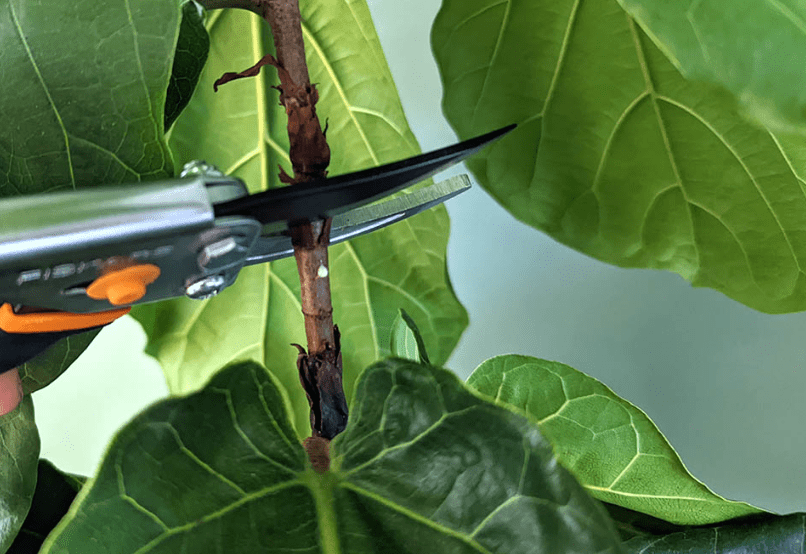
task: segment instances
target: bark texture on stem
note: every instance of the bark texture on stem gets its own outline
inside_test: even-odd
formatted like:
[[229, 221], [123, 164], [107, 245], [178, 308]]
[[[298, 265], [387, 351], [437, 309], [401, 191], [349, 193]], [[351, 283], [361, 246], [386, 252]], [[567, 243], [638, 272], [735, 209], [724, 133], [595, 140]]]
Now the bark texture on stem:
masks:
[[342, 361], [338, 328], [333, 323], [329, 280], [328, 247], [331, 219], [293, 227], [292, 237], [301, 285], [301, 302], [308, 342], [308, 353], [298, 344], [299, 354], [297, 363], [302, 385], [306, 392], [311, 410], [310, 418], [313, 435], [330, 439], [345, 429], [348, 418], [348, 409], [342, 383]]
[[[331, 439], [346, 428], [348, 411], [342, 383], [342, 362], [338, 330], [333, 323], [329, 278], [328, 251], [331, 220], [296, 225], [291, 231], [301, 286], [301, 302], [308, 345], [307, 351], [299, 345], [298, 368], [301, 382], [310, 403], [312, 436]], [[272, 65], [278, 70], [280, 101], [288, 116], [288, 134], [290, 142], [290, 157], [294, 173], [293, 178], [280, 169], [280, 181], [293, 184], [325, 177], [330, 158], [330, 151], [315, 109], [319, 96], [315, 86], [311, 84], [307, 67], [298, 0], [248, 0], [252, 4], [247, 8], [244, 0], [206, 0], [207, 4], [222, 8], [227, 1], [260, 14], [270, 23], [278, 58], [267, 55], [250, 68], [238, 73], [227, 73], [215, 82], [215, 87], [232, 80], [257, 75], [263, 65]]]

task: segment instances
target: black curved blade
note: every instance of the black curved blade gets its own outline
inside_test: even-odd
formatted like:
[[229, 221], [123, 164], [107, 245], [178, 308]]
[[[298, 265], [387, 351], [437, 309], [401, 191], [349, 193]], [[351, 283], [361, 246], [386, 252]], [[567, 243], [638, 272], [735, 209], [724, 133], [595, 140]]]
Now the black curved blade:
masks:
[[514, 129], [516, 125], [512, 124], [502, 128], [448, 147], [396, 162], [352, 173], [262, 192], [215, 205], [214, 212], [216, 217], [231, 215], [249, 216], [265, 224], [283, 221], [293, 224], [330, 217], [369, 203], [396, 192], [463, 160]]

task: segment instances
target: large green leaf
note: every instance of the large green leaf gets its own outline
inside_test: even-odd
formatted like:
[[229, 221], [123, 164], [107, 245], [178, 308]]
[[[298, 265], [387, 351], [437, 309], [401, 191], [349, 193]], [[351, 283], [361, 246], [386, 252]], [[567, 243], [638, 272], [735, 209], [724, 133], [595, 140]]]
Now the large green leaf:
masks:
[[40, 443], [34, 419], [33, 401], [28, 394], [23, 400], [19, 407], [10, 413], [0, 417], [0, 554], [7, 551], [22, 526], [31, 505], [37, 481], [37, 465]]
[[[345, 390], [349, 398], [359, 370], [390, 352], [388, 338], [399, 307], [405, 309], [421, 326], [433, 362], [444, 363], [467, 324], [467, 315], [453, 293], [446, 274], [445, 261], [449, 222], [445, 208], [439, 207], [408, 220], [329, 249], [334, 318], [341, 331]], [[219, 368], [233, 360], [254, 358], [280, 378], [294, 407], [297, 432], [308, 435], [309, 409], [296, 369], [297, 350], [289, 344], [306, 342], [299, 300], [299, 279], [293, 258], [244, 269], [234, 285], [212, 300], [199, 302], [182, 299], [135, 312], [149, 336], [147, 351], [161, 361], [171, 392], [182, 393], [197, 389]], [[277, 165], [281, 162], [290, 173], [285, 112], [278, 102], [276, 71], [266, 67], [259, 77], [227, 83], [214, 94], [212, 84], [223, 72], [246, 69], [272, 48], [268, 25], [252, 13], [227, 10], [211, 12], [207, 23], [212, 42], [210, 56], [193, 99], [172, 130], [170, 145], [178, 161], [202, 158], [243, 179], [252, 191], [278, 186]], [[317, 108], [321, 119], [329, 121], [327, 136], [332, 152], [331, 176], [403, 158], [419, 152], [417, 142], [409, 129], [364, 0], [349, 2], [304, 2], [301, 7], [311, 81], [317, 83], [321, 98]]]
[[516, 553], [543, 554], [621, 552], [618, 538], [602, 507], [592, 499], [551, 455], [551, 448], [527, 419], [472, 395], [451, 372], [394, 358], [369, 367], [358, 384], [348, 429], [332, 443], [332, 470], [317, 474], [307, 462], [282, 402], [277, 382], [255, 362], [238, 363], [218, 373], [203, 390], [187, 397], [164, 400], [138, 416], [115, 437], [96, 477], [83, 488], [68, 514], [48, 538], [42, 552], [117, 553], [287, 552], [360, 553]]
[[659, 268], [677, 272], [695, 285], [712, 287], [758, 310], [773, 312], [806, 310], [806, 278], [800, 268], [806, 264], [805, 148], [801, 139], [773, 135], [742, 120], [734, 97], [717, 86], [688, 82], [614, 0], [544, 0], [501, 2], [494, 0], [445, 0], [432, 29], [432, 43], [445, 87], [443, 105], [448, 118], [462, 139], [515, 121], [520, 127], [467, 164], [481, 183], [512, 215], [586, 254], [619, 266]]
[[602, 383], [566, 365], [526, 356], [506, 355], [493, 358], [481, 364], [468, 379], [468, 385], [485, 395], [525, 412], [534, 418], [544, 435], [551, 443], [558, 458], [577, 478], [593, 496], [603, 501], [657, 517], [673, 523], [692, 525], [712, 523], [761, 512], [748, 504], [726, 500], [714, 493], [689, 473], [676, 453], [658, 429], [643, 411], [618, 396]]
[[64, 2], [56, 0], [33, 2], [26, 0], [1, 0], [0, 5], [0, 62], [3, 68], [0, 92], [3, 103], [4, 120], [0, 133], [0, 196], [60, 190], [167, 176], [172, 170], [170, 154], [163, 138], [163, 112], [179, 25], [179, 8], [176, 0], [156, 0], [132, 3], [126, 0]]
[[51, 532], [66, 513], [86, 478], [61, 472], [47, 460], [41, 459], [38, 465], [36, 487], [30, 509], [16, 538], [6, 554], [32, 554], [39, 551], [47, 535]]
[[24, 394], [30, 394], [47, 386], [62, 374], [85, 350], [100, 331], [90, 331], [64, 338], [31, 360], [19, 366], [19, 373], [22, 383]]
[[203, 15], [203, 10], [195, 1], [191, 0], [182, 5], [182, 17], [178, 35], [170, 80], [168, 86], [164, 112], [164, 127], [167, 131], [190, 101], [206, 61], [209, 49], [209, 37], [204, 26]]
[[[49, 0], [34, 2], [27, 0], [0, 0], [0, 66], [3, 72], [0, 89], [3, 123], [0, 127], [0, 197], [168, 177], [174, 168], [163, 135], [163, 115], [179, 26], [179, 9], [176, 0], [155, 0], [136, 2], [113, 0], [102, 2]], [[94, 334], [67, 339], [20, 369], [26, 393], [42, 388], [63, 372], [91, 341]]]
[[765, 513], [746, 516], [715, 524], [700, 526], [677, 525], [640, 513], [609, 504], [604, 505], [617, 527], [626, 550], [631, 553], [676, 554], [683, 552], [694, 554], [769, 554], [805, 554], [806, 513], [779, 515]]
[[621, 4], [649, 34], [685, 77], [723, 85], [735, 95], [747, 110], [748, 114], [772, 129], [787, 130], [806, 127], [806, 66], [802, 63], [806, 56], [806, 5], [800, 0], [734, 0], [730, 2], [691, 0], [676, 2], [664, 0], [618, 0]]
[[660, 532], [646, 532], [642, 529], [634, 529], [624, 541], [624, 547], [630, 554], [679, 554], [683, 552], [690, 554], [806, 554], [806, 513], [795, 513], [782, 516], [766, 514], [741, 518], [714, 525], [699, 527], [686, 527], [682, 526], [677, 529]]

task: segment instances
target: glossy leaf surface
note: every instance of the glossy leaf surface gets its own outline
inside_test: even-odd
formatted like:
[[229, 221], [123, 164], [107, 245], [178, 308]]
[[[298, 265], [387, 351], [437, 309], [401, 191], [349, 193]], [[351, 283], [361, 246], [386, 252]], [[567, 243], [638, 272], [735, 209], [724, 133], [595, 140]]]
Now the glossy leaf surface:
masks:
[[618, 0], [655, 41], [685, 77], [722, 85], [737, 97], [749, 115], [771, 129], [788, 130], [806, 128], [806, 91], [802, 85], [806, 80], [806, 68], [802, 62], [806, 55], [806, 5], [797, 0], [735, 0], [729, 3], [710, 0], [677, 2], [658, 0]]
[[[179, 9], [176, 0], [156, 0], [134, 3], [123, 0], [98, 2], [0, 0], [0, 66], [4, 70], [0, 85], [3, 119], [0, 129], [0, 197], [79, 188], [166, 177], [172, 173], [172, 160], [163, 136], [163, 114], [179, 25]], [[43, 387], [60, 375], [90, 342], [92, 335], [81, 335], [61, 342], [20, 369], [26, 394]]]
[[392, 326], [390, 345], [391, 355], [396, 357], [403, 358], [420, 363], [426, 364], [430, 363], [423, 338], [415, 322], [405, 311], [401, 309]]
[[163, 139], [163, 112], [179, 25], [179, 9], [176, 0], [167, 0], [131, 3], [124, 0], [111, 0], [100, 5], [94, 2], [3, 0], [0, 4], [0, 52], [4, 75], [0, 85], [0, 95], [3, 99], [4, 121], [0, 133], [0, 196], [79, 188], [168, 176], [171, 171], [170, 153]]
[[554, 459], [549, 446], [527, 419], [472, 395], [449, 371], [394, 359], [374, 364], [358, 382], [349, 428], [332, 443], [332, 470], [317, 474], [309, 465], [286, 413], [276, 381], [260, 366], [252, 362], [239, 363], [220, 371], [204, 389], [185, 398], [172, 398], [152, 406], [120, 431], [113, 441], [97, 476], [83, 488], [68, 514], [45, 543], [43, 553], [170, 552], [199, 553], [219, 550], [248, 554], [254, 552], [392, 553], [573, 553], [621, 552], [616, 534], [604, 511]]
[[67, 512], [77, 493], [87, 478], [63, 473], [47, 460], [41, 459], [38, 464], [36, 487], [30, 509], [19, 533], [6, 554], [33, 554], [39, 552], [44, 540]]
[[0, 553], [5, 553], [15, 539], [30, 508], [36, 485], [40, 442], [34, 419], [33, 403], [30, 396], [26, 396], [18, 408], [4, 416], [0, 416]]
[[[772, 134], [743, 120], [734, 97], [717, 86], [687, 81], [615, 0], [548, 0], [501, 2], [494, 0], [445, 0], [432, 29], [432, 43], [445, 87], [443, 106], [448, 118], [462, 139], [514, 122], [520, 127], [467, 164], [481, 183], [513, 215], [567, 245], [596, 258], [621, 266], [666, 269], [680, 274], [697, 286], [711, 287], [758, 310], [777, 313], [806, 310], [806, 277], [800, 269], [806, 265], [806, 196], [803, 189], [806, 150], [801, 139]], [[744, 18], [746, 14], [726, 5], [734, 16]]]
[[534, 418], [546, 438], [550, 441], [559, 460], [570, 470], [592, 495], [600, 500], [679, 524], [706, 524], [761, 512], [748, 504], [726, 500], [714, 493], [689, 473], [676, 453], [658, 429], [643, 411], [621, 398], [600, 382], [566, 365], [526, 356], [506, 355], [493, 358], [481, 364], [468, 379], [468, 385], [483, 394], [525, 412]]
[[[467, 324], [467, 316], [448, 283], [444, 264], [449, 223], [445, 207], [438, 207], [387, 228], [330, 248], [330, 271], [334, 318], [341, 332], [345, 391], [350, 398], [358, 371], [388, 353], [391, 326], [401, 306], [421, 324], [433, 362], [444, 363]], [[234, 285], [206, 303], [182, 299], [136, 312], [150, 339], [147, 351], [161, 361], [171, 392], [182, 393], [197, 389], [219, 368], [233, 360], [252, 359], [261, 362], [281, 380], [294, 407], [296, 427], [301, 436], [309, 434], [309, 409], [296, 369], [297, 350], [289, 343], [306, 343], [299, 299], [299, 279], [294, 258], [244, 269]], [[221, 170], [242, 178], [252, 192], [278, 186], [278, 163], [290, 172], [285, 111], [278, 103], [276, 71], [266, 66], [259, 77], [226, 83], [214, 94], [212, 83], [225, 72], [244, 70], [272, 49], [268, 25], [252, 13], [236, 10], [220, 10], [207, 15], [212, 45], [209, 58], [194, 98], [172, 129], [170, 144], [178, 162], [199, 158], [218, 165]], [[320, 120], [329, 122], [327, 137], [332, 151], [331, 176], [404, 158], [420, 151], [409, 129], [364, 0], [350, 2], [302, 3], [303, 29], [311, 81], [317, 83], [321, 98], [317, 108]]]

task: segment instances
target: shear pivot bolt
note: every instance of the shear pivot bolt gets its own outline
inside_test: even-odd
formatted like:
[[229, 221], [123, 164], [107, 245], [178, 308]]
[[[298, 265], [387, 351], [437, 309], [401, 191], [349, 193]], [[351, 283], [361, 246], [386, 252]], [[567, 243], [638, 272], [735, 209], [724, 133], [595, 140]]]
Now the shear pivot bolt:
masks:
[[225, 278], [221, 275], [213, 275], [197, 280], [186, 287], [186, 295], [192, 299], [203, 300], [217, 295], [225, 287]]
[[188, 177], [200, 175], [202, 176], [217, 177], [223, 176], [223, 173], [216, 167], [201, 160], [194, 160], [185, 164], [180, 174], [180, 177]]

